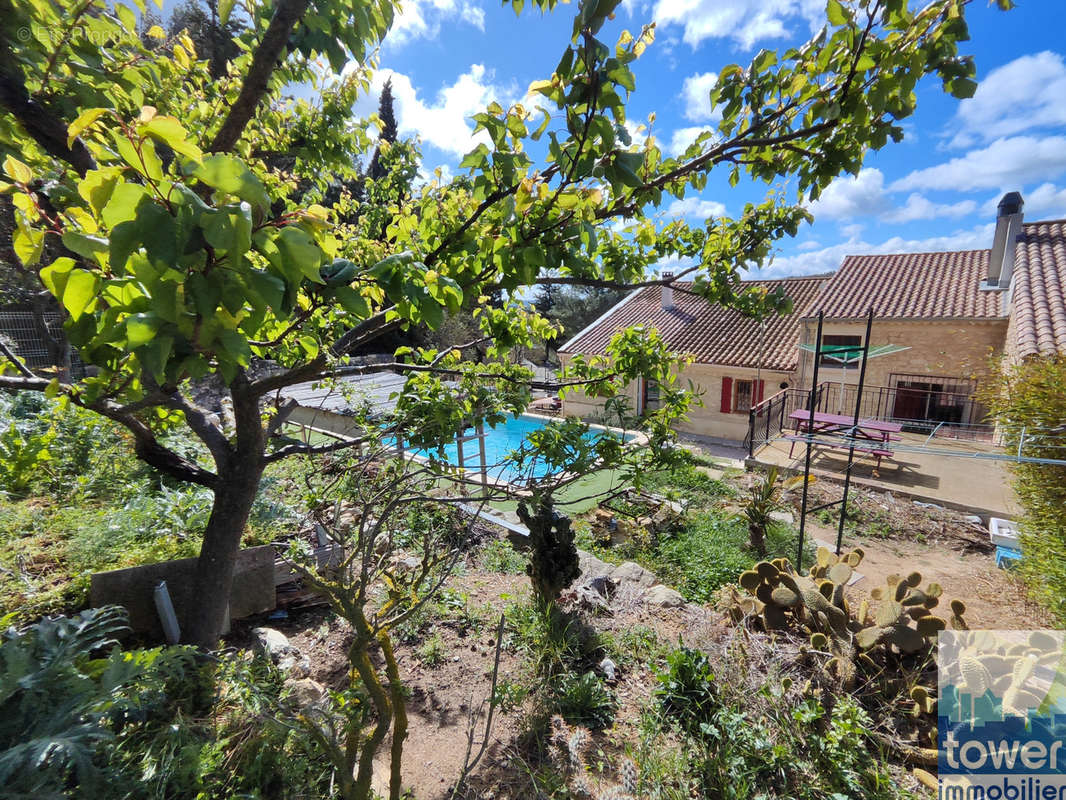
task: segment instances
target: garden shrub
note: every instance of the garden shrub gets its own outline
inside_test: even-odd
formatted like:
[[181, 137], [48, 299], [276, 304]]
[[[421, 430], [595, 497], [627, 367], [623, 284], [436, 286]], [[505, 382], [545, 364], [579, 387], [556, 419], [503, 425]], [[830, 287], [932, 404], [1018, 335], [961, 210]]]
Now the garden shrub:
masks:
[[[981, 383], [980, 401], [989, 407], [1008, 451], [1022, 450], [1024, 456], [1062, 460], [1066, 438], [1066, 356], [1031, 360], [1015, 365], [995, 365], [990, 379]], [[1015, 477], [1014, 486], [1024, 512], [1020, 528], [1023, 558], [1020, 564], [1020, 573], [1036, 598], [1048, 607], [1060, 625], [1066, 625], [1066, 466], [1034, 463], [1020, 463], [1012, 466]]]
[[654, 692], [663, 714], [676, 719], [685, 730], [698, 732], [701, 726], [711, 718], [720, 704], [711, 663], [707, 655], [697, 650], [681, 646], [668, 655], [666, 669], [657, 673], [658, 686]]
[[591, 671], [578, 675], [572, 673], [564, 674], [552, 684], [552, 703], [554, 710], [564, 718], [568, 723], [595, 730], [609, 727], [613, 723], [618, 701], [600, 677]]

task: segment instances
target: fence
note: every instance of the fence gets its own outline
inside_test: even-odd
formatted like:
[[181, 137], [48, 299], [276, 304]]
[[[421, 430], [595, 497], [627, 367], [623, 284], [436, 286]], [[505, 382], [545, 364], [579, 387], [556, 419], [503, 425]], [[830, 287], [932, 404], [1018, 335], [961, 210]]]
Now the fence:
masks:
[[[787, 388], [756, 404], [749, 412], [749, 428], [744, 443], [750, 457], [758, 449], [779, 436], [794, 425], [789, 414], [798, 409], [809, 408], [810, 390]], [[815, 400], [815, 411], [825, 411], [825, 396], [827, 384], [823, 383], [819, 385]]]
[[[65, 335], [62, 327], [63, 321], [58, 313], [43, 313], [40, 323], [34, 319], [34, 313], [30, 311], [2, 311], [0, 315], [0, 335], [11, 342], [18, 357], [24, 361], [27, 366], [35, 370], [66, 366], [57, 362], [44, 337], [49, 336], [59, 343], [61, 347], [67, 347]], [[85, 369], [76, 352], [71, 352], [69, 365], [72, 377], [77, 378], [85, 377]], [[39, 324], [44, 324], [45, 331], [40, 330]]]
[[[984, 423], [988, 411], [968, 393], [930, 391], [905, 387], [884, 387], [872, 386], [863, 388], [859, 413], [860, 419], [874, 419], [899, 423], [904, 431], [932, 438], [948, 438], [972, 441], [993, 441], [995, 425]], [[753, 407], [749, 414], [749, 428], [744, 444], [750, 454], [795, 426], [788, 416], [795, 410], [808, 408], [810, 390], [790, 388], [781, 391]], [[852, 416], [855, 412], [858, 386], [823, 381], [818, 387], [815, 399], [815, 411]]]

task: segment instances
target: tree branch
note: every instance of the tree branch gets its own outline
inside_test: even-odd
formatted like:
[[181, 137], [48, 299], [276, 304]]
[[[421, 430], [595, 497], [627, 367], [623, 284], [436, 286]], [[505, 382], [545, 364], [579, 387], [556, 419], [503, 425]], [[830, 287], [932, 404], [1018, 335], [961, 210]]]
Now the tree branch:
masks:
[[309, 5], [309, 0], [278, 0], [274, 14], [263, 38], [256, 50], [240, 91], [220, 129], [207, 149], [212, 152], [229, 152], [240, 138], [245, 128], [256, 112], [258, 106], [267, 90], [269, 79], [284, 56], [284, 52], [294, 27], [301, 20]]
[[[30, 96], [16, 59], [5, 38], [0, 37], [0, 106], [12, 115], [32, 138], [50, 155], [68, 163], [83, 177], [90, 170], [96, 168], [96, 163], [81, 138], [74, 140], [72, 147], [67, 146], [67, 123], [53, 110]], [[16, 16], [6, 0], [0, 0], [0, 17], [12, 19]]]

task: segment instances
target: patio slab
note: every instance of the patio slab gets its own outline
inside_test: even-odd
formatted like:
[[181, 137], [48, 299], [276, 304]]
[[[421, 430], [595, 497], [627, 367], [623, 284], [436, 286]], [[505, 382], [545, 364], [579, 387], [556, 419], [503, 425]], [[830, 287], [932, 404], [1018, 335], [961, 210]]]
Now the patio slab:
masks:
[[[1012, 478], [1008, 462], [966, 457], [966, 454], [1001, 452], [990, 443], [935, 439], [930, 448], [954, 450], [961, 455], [949, 456], [934, 452], [897, 452], [890, 458], [883, 459], [879, 471], [873, 458], [856, 451], [851, 484], [907, 496], [914, 499], [981, 515], [1014, 518], [1022, 511], [1011, 485]], [[757, 450], [753, 459], [755, 463], [801, 472], [804, 464], [805, 445], [798, 441], [790, 458], [791, 441], [775, 440]], [[822, 479], [843, 481], [847, 463], [847, 450], [815, 446], [812, 452], [811, 473]], [[922, 446], [926, 437], [903, 433], [901, 445]]]

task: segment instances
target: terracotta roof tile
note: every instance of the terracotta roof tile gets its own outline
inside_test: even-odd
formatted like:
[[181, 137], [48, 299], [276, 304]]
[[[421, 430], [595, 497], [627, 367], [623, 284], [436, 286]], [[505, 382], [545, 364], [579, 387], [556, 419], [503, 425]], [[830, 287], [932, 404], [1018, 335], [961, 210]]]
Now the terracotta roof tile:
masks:
[[1014, 318], [1015, 349], [1018, 356], [1025, 357], [1037, 355], [1048, 356], [1066, 353], [1066, 220], [1024, 224], [1016, 245], [1011, 314]]
[[865, 317], [872, 306], [878, 318], [1001, 318], [1000, 292], [980, 290], [980, 283], [986, 277], [990, 250], [965, 251], [849, 256], [845, 257], [840, 268], [824, 285], [819, 296], [806, 311], [805, 316], [814, 316], [821, 307], [827, 318], [854, 319]]
[[[819, 276], [776, 280], [746, 281], [744, 285], [762, 285], [772, 290], [781, 286], [794, 303], [794, 312], [786, 316], [775, 316], [767, 319], [765, 333], [761, 334], [759, 321], [696, 296], [675, 290], [673, 310], [662, 310], [660, 286], [647, 287], [626, 298], [603, 317], [576, 336], [560, 350], [565, 353], [603, 354], [612, 336], [620, 330], [636, 325], [645, 325], [656, 328], [675, 352], [692, 354], [699, 363], [756, 368], [760, 366], [760, 344], [764, 336], [765, 344], [761, 368], [791, 372], [797, 363], [801, 311], [809, 305], [827, 278]], [[688, 288], [690, 283], [676, 282], [678, 288]]]

